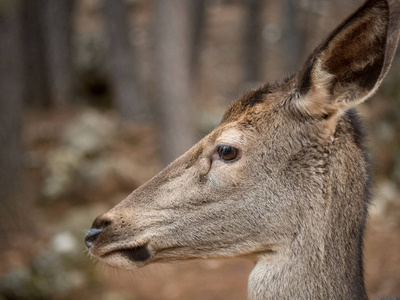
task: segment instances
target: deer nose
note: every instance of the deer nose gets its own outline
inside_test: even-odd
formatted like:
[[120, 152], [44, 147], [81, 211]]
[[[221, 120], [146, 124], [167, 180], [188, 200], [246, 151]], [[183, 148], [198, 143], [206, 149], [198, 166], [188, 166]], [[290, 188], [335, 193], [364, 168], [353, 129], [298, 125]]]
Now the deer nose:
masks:
[[96, 241], [100, 234], [103, 230], [105, 228], [112, 223], [111, 222], [111, 221], [105, 218], [104, 215], [102, 215], [97, 217], [94, 221], [92, 225], [92, 227], [86, 235], [85, 239], [85, 243], [87, 248], [90, 249]]
[[90, 229], [85, 238], [85, 243], [87, 248], [90, 249], [95, 242], [102, 231], [102, 229], [99, 229], [94, 228]]

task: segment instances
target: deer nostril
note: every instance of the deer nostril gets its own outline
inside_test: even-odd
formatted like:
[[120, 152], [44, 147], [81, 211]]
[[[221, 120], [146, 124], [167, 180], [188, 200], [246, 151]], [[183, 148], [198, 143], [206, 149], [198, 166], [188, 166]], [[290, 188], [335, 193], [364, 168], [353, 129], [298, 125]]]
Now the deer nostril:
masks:
[[111, 224], [111, 220], [110, 220], [104, 215], [99, 215], [94, 221], [92, 225], [92, 229], [103, 229], [110, 225]]
[[92, 227], [87, 234], [85, 238], [85, 243], [88, 249], [91, 248], [96, 241], [101, 232], [112, 223], [110, 219], [106, 217], [106, 214], [104, 214], [99, 216], [93, 221]]
[[91, 248], [102, 231], [102, 229], [99, 229], [94, 228], [90, 229], [85, 238], [85, 242], [86, 246], [88, 249]]

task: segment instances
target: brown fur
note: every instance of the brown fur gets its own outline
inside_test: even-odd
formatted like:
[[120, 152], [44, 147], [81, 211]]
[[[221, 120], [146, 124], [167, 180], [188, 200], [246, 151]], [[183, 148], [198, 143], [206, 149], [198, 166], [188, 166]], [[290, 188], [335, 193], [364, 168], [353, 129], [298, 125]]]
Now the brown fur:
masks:
[[[367, 299], [363, 279], [362, 246], [369, 194], [368, 162], [358, 118], [352, 107], [363, 101], [374, 93], [389, 69], [399, 37], [399, 0], [389, 7], [385, 0], [370, 0], [341, 25], [316, 51], [300, 73], [280, 83], [268, 84], [239, 98], [226, 112], [220, 125], [186, 153], [108, 212], [96, 218], [86, 240], [91, 253], [110, 265], [132, 269], [151, 263], [191, 259], [241, 256], [254, 260], [256, 264], [249, 278], [249, 299]], [[229, 145], [237, 149], [239, 154], [235, 160], [225, 161], [218, 156], [218, 145]]]

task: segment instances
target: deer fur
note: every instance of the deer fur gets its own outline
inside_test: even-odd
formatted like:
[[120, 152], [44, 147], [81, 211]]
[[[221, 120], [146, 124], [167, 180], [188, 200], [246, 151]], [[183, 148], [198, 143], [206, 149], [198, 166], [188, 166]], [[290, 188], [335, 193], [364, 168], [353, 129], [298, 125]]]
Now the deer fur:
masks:
[[[249, 277], [248, 299], [367, 299], [364, 285], [362, 248], [369, 198], [369, 181], [368, 160], [360, 121], [353, 107], [364, 101], [374, 93], [389, 70], [399, 40], [400, 26], [400, 1], [370, 0], [345, 21], [316, 49], [300, 72], [279, 83], [268, 84], [248, 93], [234, 102], [226, 112], [220, 125], [187, 152], [109, 211], [96, 219], [86, 238], [86, 243], [91, 253], [105, 263], [119, 268], [134, 269], [155, 262], [166, 262], [199, 258], [244, 257], [255, 261], [255, 266]], [[218, 152], [219, 145], [230, 145], [239, 151], [234, 160], [225, 160]]]

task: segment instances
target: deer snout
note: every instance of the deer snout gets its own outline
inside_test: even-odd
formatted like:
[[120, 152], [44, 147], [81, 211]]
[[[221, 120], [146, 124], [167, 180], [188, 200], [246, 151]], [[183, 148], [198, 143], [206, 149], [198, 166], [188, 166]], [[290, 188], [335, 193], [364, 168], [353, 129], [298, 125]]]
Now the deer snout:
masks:
[[85, 238], [85, 243], [87, 248], [90, 249], [95, 242], [102, 231], [102, 229], [99, 229], [94, 228], [90, 229]]
[[97, 217], [94, 221], [92, 225], [92, 227], [86, 235], [85, 238], [85, 244], [88, 249], [90, 249], [96, 241], [100, 234], [103, 230], [104, 229], [111, 224], [111, 221], [107, 219], [102, 215]]

